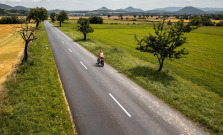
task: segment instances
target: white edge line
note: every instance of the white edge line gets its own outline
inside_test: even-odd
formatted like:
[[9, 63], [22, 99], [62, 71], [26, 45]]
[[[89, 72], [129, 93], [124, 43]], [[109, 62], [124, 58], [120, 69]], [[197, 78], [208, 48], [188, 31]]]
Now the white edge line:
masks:
[[85, 67], [86, 70], [88, 68], [81, 62], [79, 63], [83, 64], [81, 65]]
[[120, 103], [112, 96], [113, 95], [109, 93], [109, 94], [111, 97], [122, 109], [130, 118], [131, 116]]
[[72, 51], [68, 48], [71, 53]]

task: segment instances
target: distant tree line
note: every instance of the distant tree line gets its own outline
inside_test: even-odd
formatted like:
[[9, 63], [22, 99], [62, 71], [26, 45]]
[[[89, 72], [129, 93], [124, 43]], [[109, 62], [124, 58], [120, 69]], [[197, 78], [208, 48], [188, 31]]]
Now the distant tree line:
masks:
[[28, 11], [21, 10], [7, 9], [0, 9], [0, 16], [27, 16], [28, 15]]
[[3, 16], [0, 20], [0, 24], [21, 24], [25, 22], [25, 19], [20, 19], [16, 16]]
[[178, 16], [180, 15], [174, 16], [178, 19], [190, 20], [190, 24], [193, 26], [222, 26], [222, 21], [218, 22], [220, 23], [215, 23], [210, 20], [223, 20], [223, 15], [220, 14], [218, 15], [213, 14], [209, 15], [188, 15], [184, 14], [186, 15]]

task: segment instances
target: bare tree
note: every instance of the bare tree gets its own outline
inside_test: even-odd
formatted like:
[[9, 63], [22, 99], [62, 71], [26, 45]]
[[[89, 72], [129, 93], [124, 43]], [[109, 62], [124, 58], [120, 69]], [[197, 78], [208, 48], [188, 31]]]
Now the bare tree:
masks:
[[38, 27], [34, 27], [26, 22], [25, 24], [21, 24], [21, 26], [16, 26], [13, 28], [13, 32], [19, 34], [21, 36], [25, 43], [24, 56], [22, 60], [22, 63], [20, 64], [22, 64], [27, 61], [28, 57], [28, 49], [29, 43], [37, 39], [36, 37], [36, 33], [35, 32], [37, 28]]

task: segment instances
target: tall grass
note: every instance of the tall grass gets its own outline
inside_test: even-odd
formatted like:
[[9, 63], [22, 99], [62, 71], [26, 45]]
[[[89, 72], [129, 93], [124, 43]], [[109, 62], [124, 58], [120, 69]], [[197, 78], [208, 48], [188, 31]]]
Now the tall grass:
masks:
[[[49, 44], [45, 30], [42, 24], [40, 29], [37, 33], [37, 40], [29, 45], [29, 57], [28, 62], [23, 65], [18, 65], [17, 69], [8, 79], [4, 84], [5, 88], [4, 92], [4, 96], [1, 96], [0, 101], [0, 135], [19, 134], [71, 134], [69, 135], [76, 134], [72, 126], [72, 123], [62, 91], [62, 90], [53, 56], [52, 51]], [[48, 45], [49, 49], [46, 49], [46, 45]]]

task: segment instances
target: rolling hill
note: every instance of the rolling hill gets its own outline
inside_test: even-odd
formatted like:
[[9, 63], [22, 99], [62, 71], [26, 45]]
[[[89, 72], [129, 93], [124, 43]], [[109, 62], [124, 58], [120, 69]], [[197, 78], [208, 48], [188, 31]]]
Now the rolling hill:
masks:
[[205, 14], [205, 12], [204, 11], [191, 6], [187, 6], [189, 7], [185, 7], [177, 12], [175, 13], [180, 14]]
[[9, 9], [13, 10], [11, 9], [16, 10], [20, 10], [29, 11], [30, 9], [31, 8], [27, 8], [22, 6], [17, 6], [13, 7], [5, 4], [0, 4], [0, 9]]

